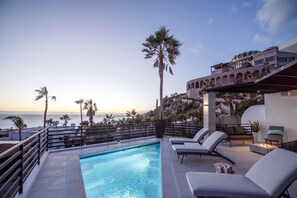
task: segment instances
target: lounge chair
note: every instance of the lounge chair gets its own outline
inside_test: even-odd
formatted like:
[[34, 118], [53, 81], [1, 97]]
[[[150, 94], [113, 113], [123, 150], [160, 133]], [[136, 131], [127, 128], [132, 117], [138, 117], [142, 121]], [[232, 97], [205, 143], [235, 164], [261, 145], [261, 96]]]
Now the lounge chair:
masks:
[[173, 143], [171, 144], [176, 144], [193, 143], [200, 143], [203, 138], [209, 131], [207, 128], [203, 128], [197, 132], [193, 138], [177, 137], [173, 137], [169, 139], [169, 142]]
[[186, 177], [192, 194], [197, 197], [222, 197], [251, 198], [249, 197], [258, 198], [262, 198], [267, 197], [271, 198], [282, 197], [291, 197], [285, 193], [287, 189], [297, 178], [297, 153], [279, 148], [277, 148], [256, 162], [250, 170], [244, 175], [236, 175], [216, 173], [196, 172], [187, 172]]
[[176, 152], [177, 152], [178, 158], [181, 154], [182, 155], [181, 164], [183, 161], [183, 159], [185, 155], [206, 155], [219, 157], [223, 158], [227, 160], [233, 164], [235, 164], [232, 160], [224, 156], [216, 151], [215, 150], [217, 146], [220, 142], [228, 137], [225, 133], [218, 131], [217, 131], [213, 133], [202, 143], [204, 144], [201, 145], [197, 143], [186, 143], [183, 145], [172, 145], [173, 150]]

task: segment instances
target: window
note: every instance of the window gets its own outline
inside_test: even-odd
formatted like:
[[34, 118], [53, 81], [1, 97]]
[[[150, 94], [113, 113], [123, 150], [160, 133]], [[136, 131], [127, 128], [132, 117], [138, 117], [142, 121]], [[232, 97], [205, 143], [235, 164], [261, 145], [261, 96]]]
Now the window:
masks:
[[274, 56], [270, 56], [270, 57], [265, 58], [265, 62], [270, 62], [275, 60], [275, 57]]
[[278, 57], [279, 62], [287, 62], [287, 57]]
[[255, 65], [263, 64], [264, 63], [264, 59], [260, 59], [255, 61]]
[[294, 57], [289, 57], [289, 62], [293, 61], [297, 58]]

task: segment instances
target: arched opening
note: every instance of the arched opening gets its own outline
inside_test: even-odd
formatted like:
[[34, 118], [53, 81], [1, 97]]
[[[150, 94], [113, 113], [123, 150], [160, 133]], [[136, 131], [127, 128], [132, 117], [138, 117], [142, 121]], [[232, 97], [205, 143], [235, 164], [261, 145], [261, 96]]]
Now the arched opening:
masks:
[[195, 88], [198, 89], [199, 87], [199, 82], [198, 80], [195, 84]]
[[238, 73], [236, 76], [236, 80], [238, 81], [242, 81], [243, 79], [243, 74], [242, 73]]
[[216, 80], [216, 85], [220, 85], [222, 82], [221, 81], [221, 77], [217, 77]]
[[225, 74], [222, 79], [222, 84], [224, 84], [228, 83], [228, 78]]
[[229, 77], [229, 81], [230, 83], [235, 82], [235, 75], [233, 74], [232, 73]]

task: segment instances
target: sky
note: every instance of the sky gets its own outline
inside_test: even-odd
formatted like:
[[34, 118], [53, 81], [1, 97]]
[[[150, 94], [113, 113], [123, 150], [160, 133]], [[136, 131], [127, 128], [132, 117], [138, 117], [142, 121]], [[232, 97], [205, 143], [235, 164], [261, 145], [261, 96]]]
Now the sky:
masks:
[[49, 102], [49, 112], [79, 112], [79, 106], [73, 102], [82, 98], [86, 100], [91, 99], [96, 102], [100, 113], [124, 113], [133, 109], [141, 113], [155, 108], [155, 102], [159, 95], [159, 81], [158, 70], [153, 67], [153, 59], [145, 59], [142, 50], [142, 44], [148, 36], [158, 30], [161, 26], [165, 26], [169, 29], [171, 34], [183, 44], [180, 48], [181, 53], [172, 67], [174, 74], [164, 73], [164, 96], [174, 93], [186, 93], [186, 82], [192, 79], [210, 75], [210, 66], [219, 63], [230, 61], [234, 55], [251, 50], [263, 50], [269, 47], [289, 42], [297, 39], [297, 0], [227, 0], [223, 1], [215, 0], [152, 0], [148, 1], [140, 0], [62, 0], [12, 0], [0, 0], [0, 111], [44, 111], [44, 100], [35, 101], [35, 90], [46, 85], [50, 95], [56, 96], [57, 100]]

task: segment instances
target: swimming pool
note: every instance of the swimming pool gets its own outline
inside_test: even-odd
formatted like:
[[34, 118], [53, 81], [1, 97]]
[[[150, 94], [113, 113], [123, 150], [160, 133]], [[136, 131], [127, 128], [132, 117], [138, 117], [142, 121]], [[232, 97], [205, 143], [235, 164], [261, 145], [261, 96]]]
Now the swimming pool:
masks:
[[80, 161], [84, 183], [87, 197], [90, 198], [97, 197], [107, 198], [111, 197], [148, 198], [154, 197], [155, 198], [162, 197], [161, 161], [160, 158], [160, 143], [152, 144], [122, 149], [87, 157], [81, 157]]

